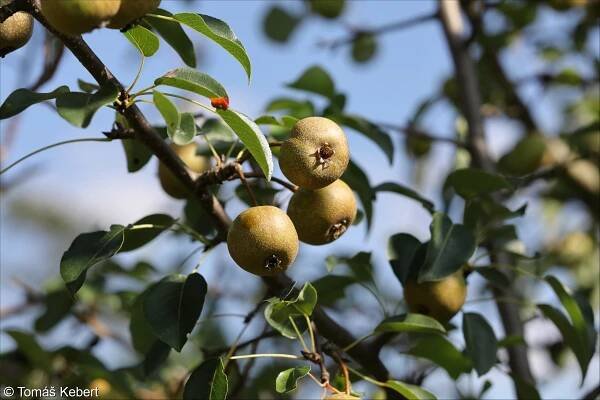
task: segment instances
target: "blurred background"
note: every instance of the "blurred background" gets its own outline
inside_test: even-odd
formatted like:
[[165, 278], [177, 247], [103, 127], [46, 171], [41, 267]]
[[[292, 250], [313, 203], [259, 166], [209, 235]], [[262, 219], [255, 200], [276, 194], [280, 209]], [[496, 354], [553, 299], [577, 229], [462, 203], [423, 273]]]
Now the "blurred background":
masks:
[[[404, 29], [391, 29], [376, 37], [377, 50], [366, 62], [352, 55], [352, 45], [332, 45], [336, 39], [349, 37], [356, 29], [367, 30], [432, 13], [438, 7], [434, 1], [348, 1], [340, 18], [329, 19], [310, 14], [304, 2], [162, 0], [162, 7], [172, 12], [195, 11], [227, 21], [243, 43], [252, 59], [253, 75], [249, 86], [240, 66], [220, 48], [198, 36], [190, 34], [195, 43], [199, 69], [219, 80], [229, 92], [232, 107], [254, 117], [260, 116], [273, 98], [290, 96], [319, 103], [323, 100], [285, 87], [309, 67], [317, 64], [332, 74], [337, 90], [347, 95], [347, 112], [367, 116], [372, 121], [402, 126], [413, 117], [422, 102], [441, 92], [454, 70], [442, 29], [435, 19]], [[1, 176], [0, 222], [0, 309], [11, 312], [0, 319], [0, 329], [31, 330], [44, 307], [36, 304], [19, 311], [28, 290], [41, 291], [60, 286], [59, 260], [77, 233], [106, 229], [112, 224], [127, 224], [153, 212], [181, 216], [185, 203], [167, 197], [158, 183], [156, 158], [136, 174], [128, 174], [121, 142], [81, 143], [62, 146], [39, 154]], [[574, 30], [587, 11], [580, 6], [561, 10], [541, 3], [527, 26], [511, 36], [499, 56], [507, 74], [541, 130], [553, 137], [598, 118], [599, 96], [597, 79], [600, 41], [597, 19], [585, 34], [580, 52], [569, 52]], [[403, 231], [425, 241], [429, 236], [430, 215], [418, 203], [398, 195], [381, 193], [375, 202], [372, 227], [368, 232], [364, 222], [352, 228], [342, 239], [326, 247], [303, 246], [289, 276], [300, 283], [324, 276], [327, 256], [353, 256], [358, 250], [372, 252], [376, 286], [384, 305], [361, 286], [346, 288], [347, 298], [330, 311], [357, 337], [370, 332], [378, 321], [403, 309], [402, 288], [388, 265], [386, 245], [390, 235]], [[262, 281], [236, 267], [223, 244], [204, 256], [199, 252], [185, 258], [199, 246], [181, 235], [165, 234], [140, 250], [116, 257], [115, 261], [129, 269], [143, 259], [157, 270], [149, 273], [156, 279], [175, 269], [188, 273], [197, 265], [208, 282], [211, 305], [204, 308], [198, 333], [180, 354], [170, 354], [181, 365], [169, 373], [177, 376], [198, 363], [194, 349], [204, 346], [208, 336], [222, 347], [233, 340], [242, 326], [241, 317], [204, 318], [210, 314], [247, 314], [261, 297]], [[528, 255], [549, 250], [570, 232], [593, 232], [594, 253], [577, 265], [554, 265], [549, 268], [570, 287], [584, 287], [599, 320], [597, 233], [588, 209], [580, 202], [541, 198], [538, 184], [511, 199], [513, 208], [528, 202], [527, 214], [515, 222], [521, 241], [515, 245]], [[456, 164], [457, 152], [452, 144], [436, 141], [427, 155], [418, 158], [406, 151], [404, 134], [390, 131], [395, 149], [392, 165], [374, 143], [356, 132], [348, 131], [351, 153], [373, 184], [394, 180], [418, 190], [443, 208], [441, 188], [448, 172]], [[574, 356], [563, 348], [551, 351], [560, 341], [560, 333], [549, 321], [537, 318], [525, 324], [530, 357], [542, 398], [578, 398], [599, 383], [600, 363], [596, 352], [583, 386]], [[46, 104], [31, 107], [16, 120], [1, 120], [2, 160], [3, 167], [36, 149], [55, 142], [82, 137], [101, 137], [110, 127], [114, 112], [105, 108], [97, 114], [89, 128], [82, 130], [67, 124]], [[0, 61], [0, 99], [4, 100], [14, 89], [33, 84], [42, 71], [44, 30], [36, 24], [33, 39], [28, 45]], [[476, 396], [486, 379], [494, 383], [484, 398], [505, 398], [514, 396], [510, 377], [495, 369], [479, 379], [475, 373], [461, 376], [456, 384], [443, 369], [436, 369], [422, 384], [441, 397]], [[85, 40], [125, 85], [133, 80], [139, 60], [138, 52], [115, 30], [102, 30], [86, 35]], [[492, 112], [486, 120], [486, 136], [495, 159], [509, 151], [522, 136], [524, 127], [513, 119]], [[38, 337], [42, 346], [52, 349], [65, 344], [85, 348], [93, 335], [89, 327], [70, 316]], [[462, 122], [448, 99], [435, 102], [420, 123], [422, 129], [437, 136], [455, 138]], [[81, 300], [109, 310], [123, 300], [122, 293], [144, 289], [144, 284], [129, 277], [112, 276], [102, 283], [108, 293], [99, 300], [95, 291], [85, 285], [80, 294]], [[478, 276], [470, 276], [466, 311], [474, 310], [488, 317], [498, 337], [504, 336], [495, 305], [483, 291], [484, 281]], [[139, 356], [119, 340], [108, 339], [93, 346], [93, 354], [112, 370], [139, 362]], [[54, 77], [39, 90], [48, 92], [63, 84], [76, 89], [78, 80], [94, 81], [66, 49]], [[183, 64], [175, 52], [162, 41], [159, 53], [146, 61], [139, 87], [147, 87], [158, 76]], [[276, 42], [265, 33], [266, 17], [275, 5], [300, 21], [284, 42]], [[388, 349], [383, 354], [393, 376], [402, 377], [421, 361]], [[493, 11], [486, 14], [485, 27], [490, 32], [508, 32], [516, 23], [507, 12]], [[523, 294], [536, 302], [557, 303], [552, 292], [544, 286], [521, 285]], [[128, 338], [127, 320], [107, 311], [98, 317], [121, 337]], [[247, 206], [235, 197], [232, 183], [221, 189], [229, 215], [234, 217]], [[543, 78], [567, 71], [576, 81], [550, 85]], [[10, 352], [16, 344], [6, 333], [0, 333], [0, 353]], [[262, 331], [263, 321], [257, 317], [246, 334], [249, 339]], [[150, 106], [141, 107], [152, 122], [161, 123], [160, 115]], [[257, 394], [263, 384], [266, 399], [273, 393], [272, 382], [257, 380]], [[305, 384], [298, 397], [316, 396], [316, 385]], [[454, 221], [462, 219], [461, 204], [453, 204], [449, 212]], [[256, 363], [256, 376], [272, 369], [271, 361]], [[499, 79], [492, 71], [481, 77], [483, 84]], [[277, 339], [271, 346], [285, 348], [287, 339]], [[450, 336], [460, 345], [462, 337], [459, 329]], [[284, 204], [290, 197], [282, 191], [277, 200]], [[371, 390], [358, 384], [357, 390]]]

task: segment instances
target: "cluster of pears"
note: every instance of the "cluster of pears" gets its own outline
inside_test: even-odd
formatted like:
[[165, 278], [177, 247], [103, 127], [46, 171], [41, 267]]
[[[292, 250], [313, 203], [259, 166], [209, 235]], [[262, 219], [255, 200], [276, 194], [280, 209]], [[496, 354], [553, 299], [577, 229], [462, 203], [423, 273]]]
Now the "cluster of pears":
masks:
[[114, 29], [122, 29], [149, 13], [157, 9], [161, 0], [40, 0], [41, 12], [51, 25], [60, 32], [70, 35], [79, 35], [104, 26]]
[[[27, 13], [23, 12], [17, 12], [0, 24], [0, 56], [4, 56], [9, 53], [23, 46], [28, 42], [32, 35], [33, 29], [33, 17]], [[4, 6], [11, 2], [11, 0], [0, 0], [0, 6]]]
[[273, 276], [285, 270], [294, 260], [297, 254], [300, 241], [314, 245], [322, 245], [332, 242], [344, 234], [355, 218], [357, 210], [355, 197], [348, 185], [339, 179], [345, 171], [349, 162], [349, 152], [346, 136], [341, 128], [330, 119], [319, 117], [310, 117], [299, 120], [293, 127], [290, 138], [282, 144], [279, 156], [279, 164], [283, 173], [290, 181], [299, 186], [289, 202], [287, 213], [274, 206], [256, 206], [243, 211], [233, 222], [228, 234], [227, 242], [230, 255], [237, 264], [247, 271], [260, 276]]

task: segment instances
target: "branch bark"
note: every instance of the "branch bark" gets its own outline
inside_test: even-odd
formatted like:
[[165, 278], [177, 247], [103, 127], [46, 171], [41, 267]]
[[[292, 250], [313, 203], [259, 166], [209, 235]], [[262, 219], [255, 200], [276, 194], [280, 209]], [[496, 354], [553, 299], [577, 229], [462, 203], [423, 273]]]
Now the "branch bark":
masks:
[[[183, 184], [193, 192], [207, 212], [219, 233], [218, 240], [225, 241], [231, 221], [218, 200], [210, 193], [200, 177], [198, 182], [194, 181], [187, 171], [183, 163], [180, 159], [150, 124], [137, 106], [133, 105], [127, 108], [122, 112], [135, 132], [135, 138], [145, 144], [171, 171]], [[68, 36], [57, 31], [46, 21], [33, 0], [16, 0], [16, 7], [10, 6], [10, 11], [14, 9], [27, 11], [49, 31], [58, 37], [100, 85], [112, 84], [124, 91], [123, 86], [80, 36]], [[354, 337], [344, 328], [331, 319], [318, 305], [314, 312], [313, 319], [324, 337], [341, 348], [355, 341]], [[380, 380], [388, 380], [388, 371], [376, 354], [372, 354], [367, 347], [358, 344], [349, 353], [354, 360]], [[278, 292], [291, 286], [292, 282], [284, 273], [276, 278], [265, 278], [264, 280], [272, 292]], [[4, 17], [6, 6], [0, 10], [0, 15]]]
[[[493, 172], [496, 168], [489, 155], [484, 136], [484, 123], [480, 111], [481, 103], [479, 85], [474, 64], [464, 43], [464, 30], [459, 2], [451, 0], [440, 0], [440, 18], [452, 57], [458, 82], [461, 89], [462, 111], [468, 123], [468, 145], [471, 153], [474, 166]], [[523, 336], [524, 330], [517, 305], [495, 301], [503, 323], [506, 335], [516, 335]], [[535, 381], [531, 372], [527, 355], [527, 348], [522, 345], [509, 347], [509, 365], [513, 372], [523, 379], [534, 385]], [[494, 289], [495, 297], [505, 296], [510, 288], [504, 290]], [[490, 255], [496, 253], [494, 243], [489, 246]], [[524, 397], [525, 393], [520, 393], [519, 388], [515, 384], [515, 388], [518, 397]], [[503, 256], [499, 253], [498, 258]]]

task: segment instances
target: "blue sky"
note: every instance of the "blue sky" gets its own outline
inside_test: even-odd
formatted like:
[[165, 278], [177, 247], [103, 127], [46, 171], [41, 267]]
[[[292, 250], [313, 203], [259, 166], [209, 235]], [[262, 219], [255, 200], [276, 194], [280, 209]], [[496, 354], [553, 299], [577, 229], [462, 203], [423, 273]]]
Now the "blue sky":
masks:
[[[225, 20], [243, 42], [253, 63], [253, 77], [249, 86], [242, 69], [224, 50], [198, 36], [199, 68], [221, 82], [230, 94], [232, 107], [254, 117], [259, 116], [270, 99], [280, 95], [307, 96], [283, 87], [309, 66], [319, 64], [334, 75], [337, 89], [348, 94], [347, 111], [366, 116], [374, 121], [403, 124], [421, 101], [435, 92], [452, 67], [441, 28], [435, 23], [429, 22], [405, 31], [388, 33], [380, 38], [380, 53], [373, 63], [359, 66], [351, 62], [346, 47], [333, 52], [317, 47], [319, 41], [343, 36], [347, 33], [342, 25], [315, 18], [304, 23], [285, 47], [266, 40], [261, 29], [262, 18], [271, 3], [260, 1], [207, 1], [188, 3], [175, 0], [163, 0], [162, 7], [174, 12], [194, 10]], [[178, 215], [183, 204], [167, 197], [157, 184], [155, 160], [137, 174], [127, 174], [121, 143], [70, 145], [51, 150], [34, 157], [1, 178], [9, 180], [29, 166], [38, 167], [33, 176], [1, 198], [0, 281], [2, 306], [18, 303], [22, 297], [10, 277], [21, 275], [37, 286], [58, 274], [58, 260], [76, 233], [107, 227], [113, 223], [128, 223], [150, 213], [165, 212]], [[429, 216], [418, 204], [394, 195], [382, 195], [377, 199], [373, 229], [369, 237], [362, 226], [353, 228], [339, 241], [328, 247], [303, 246], [298, 260], [290, 273], [298, 281], [317, 278], [325, 273], [323, 261], [328, 254], [342, 253], [353, 254], [357, 249], [372, 251], [380, 289], [400, 301], [401, 289], [388, 268], [385, 245], [390, 234], [407, 231], [424, 240], [428, 237]], [[104, 110], [98, 113], [89, 129], [81, 130], [68, 125], [48, 107], [36, 105], [23, 114], [16, 139], [3, 163], [8, 163], [41, 146], [77, 137], [99, 137], [101, 131], [109, 129], [112, 111]], [[395, 163], [390, 166], [378, 148], [357, 134], [349, 132], [351, 152], [375, 184], [392, 180], [411, 186], [416, 167], [400, 151], [396, 151]], [[352, 1], [343, 19], [349, 25], [377, 26], [433, 11], [436, 2], [417, 0], [413, 1]], [[123, 83], [129, 83], [135, 74], [139, 59], [135, 51], [119, 32], [103, 30], [86, 35], [85, 39]], [[32, 44], [0, 61], [0, 98], [4, 99], [13, 89], [35, 80], [40, 66], [42, 29], [38, 24]], [[24, 199], [42, 209], [70, 211], [73, 237], [52, 237], [35, 225], [14, 217], [14, 205]], [[200, 269], [212, 286], [224, 289], [241, 284], [259, 287], [259, 281], [236, 268], [222, 246], [211, 254]], [[542, 395], [558, 397], [577, 394], [579, 376], [575, 366], [554, 379], [555, 371], [541, 352], [533, 350], [534, 371], [552, 376], [552, 381], [542, 383]], [[164, 270], [190, 249], [190, 245], [165, 238], [125, 258], [125, 262], [145, 257]], [[431, 198], [445, 177], [445, 170], [452, 164], [453, 148], [441, 143], [435, 147], [428, 166], [422, 172], [424, 178], [420, 188]], [[162, 73], [182, 65], [176, 54], [163, 42], [160, 51], [147, 61], [139, 87], [144, 87]], [[525, 44], [516, 43], [506, 60], [512, 77], [527, 76], [541, 68]], [[534, 114], [546, 130], [555, 130], [557, 126], [553, 101], [532, 88], [525, 88], [524, 97], [535, 104]], [[67, 84], [75, 91], [77, 79], [93, 80], [68, 52], [57, 74], [44, 90]], [[496, 120], [488, 125], [488, 135], [494, 154], [502, 154], [520, 133], [512, 124]], [[454, 115], [448, 106], [437, 106], [425, 125], [441, 136], [452, 136], [454, 131]], [[436, 372], [425, 384], [440, 396], [452, 394], [450, 382], [444, 372]], [[488, 377], [498, 383], [489, 393], [490, 397], [504, 397], [512, 391], [507, 377], [492, 371]], [[535, 235], [535, 219], [526, 220], [521, 227], [528, 250], [534, 250], [541, 239]], [[546, 15], [541, 24], [542, 30], [559, 31], [569, 19]], [[496, 332], [501, 332], [493, 304], [469, 304], [468, 309], [491, 315]], [[399, 374], [412, 362], [390, 353], [394, 372]], [[358, 336], [372, 328], [373, 320], [358, 318], [353, 330]], [[542, 325], [551, 338], [558, 333], [546, 324], [536, 322], [528, 331], [533, 338]], [[461, 388], [478, 387], [484, 381], [473, 376], [461, 379]], [[376, 309], [376, 302], [363, 291], [354, 293], [368, 308]], [[232, 202], [226, 209], [233, 217], [243, 209], [240, 203]], [[588, 375], [588, 386], [598, 372], [597, 356]], [[47, 338], [49, 346], [59, 342], [64, 329]], [[151, 121], [160, 122], [158, 114], [149, 107], [144, 107]], [[299, 2], [287, 1], [281, 5], [298, 10], [304, 6]], [[223, 304], [223, 309], [244, 307], [238, 301]], [[0, 350], [10, 346], [6, 337], [1, 335]], [[2, 120], [0, 130], [4, 138], [8, 123]], [[27, 325], [27, 317], [10, 323]], [[402, 143], [399, 136], [393, 139], [398, 150]], [[547, 301], [548, 292], [535, 293]], [[238, 330], [236, 323], [232, 322], [232, 336]], [[105, 348], [113, 356], [119, 349]], [[474, 290], [470, 298], [481, 297]]]

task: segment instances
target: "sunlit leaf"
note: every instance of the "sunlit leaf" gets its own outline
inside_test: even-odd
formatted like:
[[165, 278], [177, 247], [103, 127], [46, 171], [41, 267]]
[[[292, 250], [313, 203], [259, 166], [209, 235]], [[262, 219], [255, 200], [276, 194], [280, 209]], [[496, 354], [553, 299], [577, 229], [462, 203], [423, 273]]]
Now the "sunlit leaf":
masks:
[[279, 393], [287, 393], [296, 390], [297, 386], [299, 380], [306, 376], [310, 371], [310, 366], [301, 366], [288, 369], [281, 372], [277, 375], [276, 382], [276, 391]]
[[[302, 289], [295, 298], [288, 300], [282, 300], [278, 298], [272, 298], [268, 300], [268, 304], [264, 313], [266, 321], [275, 329], [279, 331], [284, 336], [293, 339], [297, 336], [292, 324], [290, 318], [300, 317], [304, 315], [310, 316], [312, 313], [317, 302], [317, 291], [310, 283], [306, 283]], [[299, 318], [296, 322], [297, 327], [301, 332], [306, 329], [306, 324], [303, 318]]]
[[158, 91], [153, 91], [153, 101], [155, 105], [166, 122], [167, 130], [169, 137], [173, 138], [174, 135], [176, 135], [179, 129], [181, 116], [176, 106], [165, 95]]
[[375, 329], [375, 332], [392, 332], [401, 333], [405, 332], [428, 333], [435, 333], [444, 334], [446, 331], [444, 327], [436, 320], [430, 317], [424, 315], [410, 313], [388, 318], [387, 318], [380, 323]]
[[267, 179], [270, 180], [273, 172], [273, 162], [271, 150], [265, 137], [256, 123], [246, 116], [230, 109], [226, 110], [222, 110], [218, 109], [217, 112], [224, 121], [235, 133], [240, 139], [254, 158]]
[[162, 85], [174, 87], [192, 92], [208, 98], [228, 98], [228, 95], [226, 91], [220, 83], [207, 74], [203, 73], [191, 68], [183, 67], [168, 72], [154, 81], [155, 85]]
[[240, 41], [228, 25], [224, 21], [211, 17], [207, 15], [191, 13], [179, 13], [172, 16], [177, 20], [204, 35], [219, 45], [232, 55], [243, 67], [249, 80], [251, 76], [251, 63], [244, 47]]
[[415, 385], [409, 384], [395, 380], [388, 380], [385, 386], [401, 394], [405, 398], [411, 400], [434, 400], [437, 398], [432, 393], [420, 387]]
[[146, 57], [150, 57], [154, 55], [158, 50], [160, 45], [158, 37], [151, 31], [144, 27], [140, 25], [135, 25], [122, 34], [139, 50], [142, 55]]

